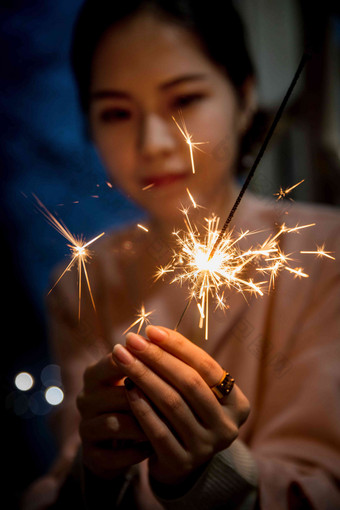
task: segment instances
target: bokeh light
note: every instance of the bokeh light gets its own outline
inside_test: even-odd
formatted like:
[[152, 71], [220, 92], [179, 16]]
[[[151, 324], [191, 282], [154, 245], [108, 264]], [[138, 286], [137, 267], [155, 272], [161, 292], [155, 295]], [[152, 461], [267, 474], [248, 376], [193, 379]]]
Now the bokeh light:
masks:
[[46, 401], [51, 405], [55, 406], [60, 404], [63, 400], [64, 396], [62, 389], [56, 386], [50, 386], [50, 387], [46, 389], [45, 394]]
[[23, 391], [27, 391], [31, 389], [32, 388], [34, 384], [34, 380], [32, 376], [32, 375], [27, 372], [21, 372], [16, 375], [15, 380], [15, 385], [19, 390]]
[[55, 364], [49, 364], [42, 369], [40, 377], [42, 382], [45, 387], [54, 386], [60, 386], [61, 384], [61, 379], [60, 366], [59, 366]]

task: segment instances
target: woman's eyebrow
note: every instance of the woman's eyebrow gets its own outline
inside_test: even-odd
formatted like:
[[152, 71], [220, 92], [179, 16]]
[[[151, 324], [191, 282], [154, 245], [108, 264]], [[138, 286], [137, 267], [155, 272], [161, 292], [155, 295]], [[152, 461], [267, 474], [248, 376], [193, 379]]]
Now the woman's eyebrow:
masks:
[[170, 88], [183, 83], [190, 82], [201, 81], [207, 79], [207, 75], [203, 73], [192, 73], [190, 74], [185, 74], [165, 82], [161, 84], [159, 88], [163, 90]]

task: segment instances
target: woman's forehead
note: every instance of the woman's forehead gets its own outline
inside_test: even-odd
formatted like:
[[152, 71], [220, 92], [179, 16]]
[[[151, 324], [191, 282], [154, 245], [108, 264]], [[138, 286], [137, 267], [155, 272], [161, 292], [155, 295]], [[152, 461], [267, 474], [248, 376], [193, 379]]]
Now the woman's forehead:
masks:
[[141, 14], [108, 30], [101, 39], [94, 56], [92, 71], [92, 89], [110, 84], [119, 87], [125, 87], [134, 79], [139, 78], [144, 81], [150, 80], [157, 83], [161, 87], [166, 87], [176, 82], [202, 79], [214, 70], [214, 65], [205, 54], [195, 36], [185, 29], [171, 22], [167, 22], [149, 14]]

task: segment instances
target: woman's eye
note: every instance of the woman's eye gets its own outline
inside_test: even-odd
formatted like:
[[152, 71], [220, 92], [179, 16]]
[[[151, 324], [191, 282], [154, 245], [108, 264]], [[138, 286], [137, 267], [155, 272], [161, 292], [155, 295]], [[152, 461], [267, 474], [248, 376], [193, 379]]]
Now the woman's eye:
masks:
[[118, 121], [122, 121], [130, 119], [131, 115], [130, 111], [126, 109], [120, 108], [111, 108], [101, 112], [99, 115], [100, 120], [106, 123]]
[[174, 107], [179, 108], [183, 108], [187, 106], [190, 106], [195, 103], [199, 101], [204, 98], [203, 94], [195, 93], [191, 93], [193, 94], [187, 94], [179, 96], [174, 100]]

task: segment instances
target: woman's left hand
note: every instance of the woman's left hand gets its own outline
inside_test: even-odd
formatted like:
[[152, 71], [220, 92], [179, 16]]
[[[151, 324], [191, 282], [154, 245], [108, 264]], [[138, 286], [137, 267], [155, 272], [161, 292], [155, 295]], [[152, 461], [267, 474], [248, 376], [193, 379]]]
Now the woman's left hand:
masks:
[[155, 453], [149, 460], [149, 475], [158, 482], [165, 484], [181, 484], [187, 481], [218, 452], [228, 447], [237, 438], [239, 428], [246, 419], [250, 409], [248, 400], [235, 384], [230, 394], [219, 401], [210, 388], [219, 383], [224, 371], [214, 359], [179, 333], [162, 327], [149, 326], [145, 329], [149, 340], [130, 332], [126, 338], [126, 348], [119, 344], [114, 347], [113, 354], [114, 358], [129, 378], [137, 386], [127, 391], [131, 409], [152, 445]]

